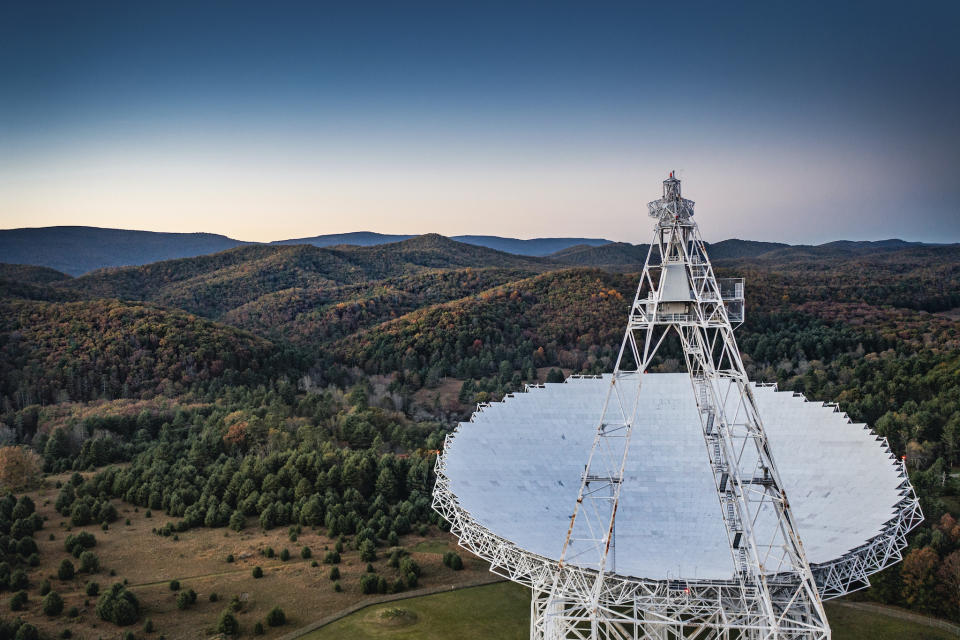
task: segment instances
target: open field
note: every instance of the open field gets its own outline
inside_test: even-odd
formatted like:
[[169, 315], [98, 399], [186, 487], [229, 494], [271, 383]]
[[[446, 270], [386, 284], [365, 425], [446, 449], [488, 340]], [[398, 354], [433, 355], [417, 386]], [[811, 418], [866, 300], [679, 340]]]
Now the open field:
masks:
[[[253, 635], [254, 624], [276, 605], [283, 608], [287, 616], [287, 626], [267, 629], [265, 638], [276, 637], [324, 618], [370, 596], [363, 595], [358, 584], [366, 566], [348, 543], [339, 566], [343, 591], [337, 594], [328, 576], [332, 565], [322, 564], [325, 550], [334, 546], [334, 541], [305, 527], [296, 542], [291, 541], [286, 526], [263, 533], [251, 518], [248, 527], [239, 533], [225, 528], [198, 528], [179, 534], [179, 539], [154, 535], [151, 530], [172, 520], [160, 511], [147, 518], [146, 511], [115, 500], [120, 517], [106, 532], [98, 526], [68, 528], [69, 521], [52, 508], [58, 492], [50, 478], [46, 488], [30, 492], [39, 513], [47, 518], [45, 527], [34, 535], [40, 549], [41, 566], [30, 570], [29, 604], [20, 616], [52, 635], [68, 627], [75, 638], [95, 639], [118, 636], [120, 628], [98, 619], [94, 611], [97, 598], [84, 595], [87, 581], [99, 582], [102, 592], [115, 582], [127, 581], [145, 609], [140, 621], [128, 628], [140, 635], [145, 619], [152, 619], [158, 635], [174, 640], [206, 637], [230, 599], [239, 595], [244, 607], [237, 615], [244, 637]], [[448, 536], [432, 528], [429, 536], [409, 535], [401, 538], [401, 545], [409, 550], [422, 569], [419, 587], [461, 585], [488, 574], [486, 564], [460, 550], [465, 569], [457, 573], [442, 565], [442, 553], [455, 548]], [[94, 575], [80, 574], [69, 582], [56, 579], [57, 569], [63, 558], [78, 562], [63, 549], [67, 534], [88, 531], [96, 536], [97, 544], [92, 550], [100, 558], [101, 570]], [[52, 619], [42, 615], [39, 587], [45, 578], [65, 600], [65, 612], [75, 605], [81, 613], [73, 620], [64, 615]], [[180, 611], [168, 582], [177, 578], [183, 590], [193, 589], [199, 594], [195, 605]], [[388, 549], [379, 548], [374, 570], [392, 583], [398, 572], [387, 565]], [[261, 555], [268, 546], [278, 554], [286, 547], [292, 556], [286, 562]], [[251, 577], [253, 567], [261, 566], [265, 575], [260, 580]], [[303, 546], [311, 548], [311, 559], [300, 558]], [[7, 615], [8, 592], [3, 599], [3, 615]], [[216, 602], [209, 601], [212, 593], [219, 595]], [[226, 562], [231, 553], [236, 561]]]
[[[371, 606], [304, 636], [301, 640], [338, 640], [342, 638], [357, 640], [521, 640], [529, 637], [529, 598], [527, 590], [513, 583], [506, 582]], [[859, 610], [837, 603], [826, 603], [834, 640], [945, 640], [959, 637], [950, 631], [897, 618], [892, 609], [890, 615]]]
[[861, 610], [845, 606], [841, 603], [827, 602], [826, 609], [833, 633], [834, 640], [944, 640], [957, 638], [958, 634], [933, 626], [920, 624], [895, 617], [896, 609], [891, 609], [890, 615]]
[[303, 640], [338, 640], [342, 639], [361, 640], [387, 639], [396, 640], [471, 640], [478, 639], [503, 640], [523, 640], [529, 637], [529, 591], [514, 583], [502, 582], [496, 584], [398, 601], [366, 608], [309, 634], [302, 636]]

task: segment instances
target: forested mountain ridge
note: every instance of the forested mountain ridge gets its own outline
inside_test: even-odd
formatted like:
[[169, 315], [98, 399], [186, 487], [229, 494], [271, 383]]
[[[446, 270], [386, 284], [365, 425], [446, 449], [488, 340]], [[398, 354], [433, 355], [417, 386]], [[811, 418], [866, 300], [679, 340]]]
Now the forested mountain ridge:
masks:
[[335, 287], [291, 288], [262, 296], [253, 301], [230, 310], [222, 316], [223, 321], [269, 337], [280, 338], [305, 348], [322, 346], [331, 340], [344, 337], [360, 329], [384, 322], [428, 305], [462, 298], [533, 274], [527, 270], [489, 268], [444, 270]]
[[438, 235], [426, 235], [399, 242], [367, 247], [320, 248], [307, 245], [255, 245], [240, 247], [211, 255], [160, 262], [142, 266], [101, 270], [64, 282], [62, 286], [88, 297], [104, 297], [153, 302], [216, 318], [231, 310], [248, 304], [263, 296], [290, 289], [333, 288], [443, 269], [500, 267], [509, 269], [544, 270], [554, 266], [542, 259], [511, 255], [482, 247], [461, 244]]
[[426, 384], [442, 377], [477, 378], [506, 371], [519, 371], [528, 376], [532, 368], [553, 364], [577, 370], [591, 369], [601, 356], [609, 358], [612, 349], [617, 347], [632, 297], [633, 278], [598, 270], [579, 269], [553, 272], [505, 284], [464, 299], [429, 306], [344, 339], [331, 347], [338, 361], [352, 363], [371, 374], [383, 374], [399, 370], [417, 372]]
[[5, 280], [9, 280], [32, 284], [37, 284], [41, 285], [62, 282], [70, 279], [71, 276], [47, 267], [17, 264], [0, 263], [0, 279]]
[[0, 304], [0, 395], [9, 409], [68, 401], [86, 401], [102, 398], [137, 398], [163, 395], [174, 397], [190, 390], [193, 385], [224, 376], [230, 383], [244, 380], [251, 383], [265, 381], [283, 371], [275, 367], [270, 370], [278, 351], [272, 343], [235, 328], [216, 324], [184, 312], [110, 300], [61, 303], [4, 299]]
[[[520, 239], [486, 235], [460, 235], [449, 237], [458, 242], [485, 247], [517, 255], [543, 257], [568, 247], [577, 245], [597, 246], [611, 242], [605, 239], [589, 238], [544, 238]], [[344, 245], [369, 246], [397, 242], [417, 237], [413, 235], [385, 234], [370, 232], [352, 232], [339, 234], [331, 234], [270, 242], [270, 244], [309, 244], [321, 247]]]

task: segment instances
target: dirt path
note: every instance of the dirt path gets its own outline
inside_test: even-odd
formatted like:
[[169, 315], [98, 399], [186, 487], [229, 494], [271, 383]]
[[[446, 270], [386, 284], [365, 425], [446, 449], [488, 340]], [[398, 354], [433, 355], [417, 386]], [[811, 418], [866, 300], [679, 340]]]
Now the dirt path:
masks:
[[918, 623], [952, 632], [960, 638], [960, 626], [940, 619], [913, 613], [894, 607], [887, 606], [875, 603], [859, 602], [833, 601], [835, 605], [851, 608], [874, 613], [878, 613], [910, 622]]
[[375, 598], [365, 599], [350, 606], [336, 613], [298, 629], [277, 639], [278, 640], [293, 640], [365, 608], [385, 603], [419, 597], [444, 592], [487, 585], [505, 581], [505, 579], [493, 574], [487, 574], [469, 582], [457, 585], [441, 585], [423, 588], [391, 595], [386, 595]]

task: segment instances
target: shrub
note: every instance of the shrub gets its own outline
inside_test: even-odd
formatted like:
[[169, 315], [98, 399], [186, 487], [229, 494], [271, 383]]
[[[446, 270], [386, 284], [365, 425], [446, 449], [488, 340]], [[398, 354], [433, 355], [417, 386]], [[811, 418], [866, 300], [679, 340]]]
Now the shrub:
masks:
[[239, 634], [240, 628], [237, 620], [228, 608], [221, 613], [217, 623], [216, 631], [219, 633], [230, 636], [235, 636]]
[[228, 563], [232, 563], [236, 560], [235, 559], [233, 554], [228, 554], [226, 561]]
[[187, 609], [190, 604], [190, 599], [188, 593], [182, 590], [177, 596], [176, 600], [176, 604], [178, 609], [183, 610]]
[[27, 559], [29, 566], [33, 567], [37, 567], [40, 563], [40, 559], [38, 553], [32, 553]]
[[263, 577], [263, 571], [261, 567], [257, 566], [255, 566], [252, 571], [252, 574], [253, 578], [258, 579]]
[[56, 591], [50, 591], [44, 598], [42, 604], [43, 612], [48, 616], [56, 616], [61, 614], [64, 608], [64, 602], [61, 596]]
[[402, 558], [404, 554], [403, 550], [399, 549], [394, 549], [391, 553], [388, 563], [389, 566], [393, 568], [398, 568], [400, 559]]
[[368, 573], [374, 573], [375, 571], [374, 567], [372, 564], [368, 563], [366, 566], [365, 571]]
[[215, 592], [211, 592], [209, 595], [209, 601], [212, 602], [217, 602], [219, 598], [218, 594]]
[[263, 635], [265, 631], [262, 622], [258, 621], [257, 621], [254, 627], [254, 634], [257, 635]]
[[312, 553], [309, 547], [305, 546], [301, 549], [301, 552], [300, 554], [302, 559], [307, 559], [311, 558], [312, 554]]
[[337, 580], [336, 582], [335, 580], [333, 587], [335, 592], [342, 592], [342, 588], [341, 584], [339, 580]]
[[152, 633], [155, 629], [154, 624], [152, 620], [148, 618], [145, 623], [144, 628], [144, 632], [147, 633]]
[[116, 583], [107, 591], [100, 596], [96, 606], [97, 615], [102, 619], [113, 623], [119, 626], [125, 626], [134, 623], [139, 618], [140, 610], [139, 602], [135, 595], [120, 583]]
[[19, 590], [11, 598], [9, 602], [10, 609], [13, 611], [19, 611], [24, 608], [28, 601], [28, 593], [24, 590]]
[[178, 580], [174, 579], [169, 582], [169, 589], [172, 591], [179, 591], [181, 587], [181, 586]]
[[79, 609], [75, 606], [73, 606], [68, 610], [67, 615], [70, 618], [75, 618], [79, 616]]
[[75, 502], [70, 513], [70, 521], [73, 526], [84, 526], [90, 523], [92, 515], [89, 507], [83, 502]]
[[197, 593], [191, 588], [186, 592], [189, 600], [189, 602], [191, 605], [196, 603], [197, 599]]
[[68, 559], [64, 559], [61, 563], [58, 569], [58, 578], [62, 581], [72, 580], [75, 575], [75, 568], [72, 562]]
[[75, 535], [73, 534], [68, 535], [64, 542], [65, 549], [69, 552], [77, 559], [85, 549], [93, 548], [96, 544], [96, 539], [94, 535], [88, 532], [81, 532]]
[[376, 552], [374, 543], [367, 539], [362, 542], [359, 547], [360, 560], [366, 562], [371, 562], [376, 560]]
[[109, 502], [105, 502], [101, 507], [98, 514], [98, 520], [104, 523], [112, 523], [118, 519], [118, 514], [114, 505]]
[[135, 636], [132, 631], [126, 631], [122, 636], [123, 640], [135, 640]]
[[39, 591], [40, 596], [46, 596], [51, 590], [51, 586], [49, 580], [44, 580], [41, 584]]
[[84, 551], [80, 556], [80, 571], [86, 573], [95, 573], [99, 571], [99, 559], [92, 551]]
[[93, 597], [99, 595], [99, 583], [91, 581], [87, 583], [85, 591], [87, 596]]
[[338, 567], [335, 566], [331, 568], [329, 575], [329, 579], [332, 580], [338, 580], [340, 577], [340, 572]]
[[21, 625], [14, 636], [14, 640], [39, 640], [39, 631], [34, 625], [27, 623]]
[[413, 588], [417, 586], [419, 577], [421, 573], [419, 565], [409, 556], [404, 556], [399, 562], [399, 570], [408, 588]]
[[290, 557], [290, 553], [288, 549], [284, 548], [285, 549], [282, 549], [279, 556], [282, 561], [287, 561]]
[[266, 617], [266, 621], [269, 626], [274, 627], [283, 626], [286, 622], [285, 612], [278, 605], [269, 611]]
[[35, 541], [32, 537], [23, 537], [16, 543], [16, 552], [23, 557], [28, 557], [29, 555], [38, 551], [37, 545]]
[[329, 564], [339, 564], [341, 559], [340, 554], [336, 551], [328, 551], [324, 557], [324, 563]]
[[27, 589], [29, 582], [26, 572], [18, 569], [10, 574], [9, 583], [9, 589], [12, 591]]
[[377, 586], [378, 580], [376, 575], [372, 574], [366, 574], [361, 576], [360, 583], [362, 593], [367, 594], [372, 594], [377, 592]]
[[460, 571], [463, 567], [463, 563], [461, 557], [457, 554], [453, 552], [448, 552], [444, 554], [443, 561], [444, 565], [445, 565], [456, 571]]
[[311, 564], [309, 565], [312, 567], [318, 567], [319, 565], [319, 564], [316, 560], [312, 560]]
[[264, 550], [263, 554], [268, 558], [272, 558], [275, 556], [275, 552], [273, 548], [272, 547], [268, 547]]

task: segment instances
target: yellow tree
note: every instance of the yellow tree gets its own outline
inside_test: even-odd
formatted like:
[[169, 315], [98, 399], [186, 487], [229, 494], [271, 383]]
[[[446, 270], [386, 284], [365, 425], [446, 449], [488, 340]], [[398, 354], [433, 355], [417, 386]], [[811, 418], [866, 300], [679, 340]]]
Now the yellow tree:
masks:
[[0, 448], [0, 487], [10, 490], [20, 489], [33, 485], [39, 478], [42, 467], [41, 459], [38, 454], [24, 446], [5, 446]]

